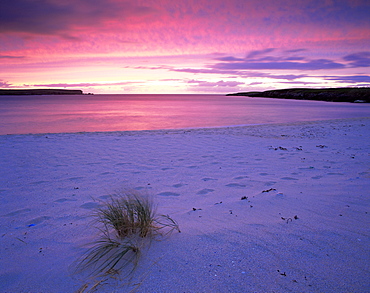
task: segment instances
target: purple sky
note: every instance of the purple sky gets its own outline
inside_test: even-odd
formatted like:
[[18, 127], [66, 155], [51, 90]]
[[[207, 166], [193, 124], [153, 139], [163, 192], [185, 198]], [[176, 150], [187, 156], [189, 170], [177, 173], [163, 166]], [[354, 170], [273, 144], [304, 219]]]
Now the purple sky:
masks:
[[166, 0], [62, 0], [0, 0], [0, 88], [33, 88], [48, 87], [81, 89], [86, 92], [103, 93], [223, 93], [295, 87], [329, 87], [370, 86], [370, 0], [311, 1], [307, 0], [227, 0], [170, 1]]

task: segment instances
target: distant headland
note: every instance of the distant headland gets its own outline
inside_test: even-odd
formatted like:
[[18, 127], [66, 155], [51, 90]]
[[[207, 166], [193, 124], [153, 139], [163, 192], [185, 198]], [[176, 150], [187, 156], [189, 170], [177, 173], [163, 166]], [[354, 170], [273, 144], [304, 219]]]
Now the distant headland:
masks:
[[321, 89], [299, 88], [293, 88], [291, 89], [271, 90], [260, 92], [255, 91], [253, 92], [244, 92], [228, 94], [225, 96], [239, 96], [258, 97], [262, 97], [284, 99], [311, 100], [323, 101], [342, 102], [357, 102], [370, 103], [370, 88], [333, 88]]
[[0, 89], [0, 95], [83, 95], [83, 91], [81, 90], [76, 90], [56, 89]]

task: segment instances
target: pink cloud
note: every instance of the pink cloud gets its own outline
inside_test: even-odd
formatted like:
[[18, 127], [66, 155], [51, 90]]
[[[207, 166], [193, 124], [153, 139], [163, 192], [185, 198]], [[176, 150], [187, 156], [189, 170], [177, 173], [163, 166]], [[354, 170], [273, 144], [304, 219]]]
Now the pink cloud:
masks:
[[229, 81], [225, 81], [221, 80], [217, 82], [211, 82], [199, 80], [193, 80], [195, 79], [187, 81], [190, 84], [196, 84], [197, 86], [204, 87], [235, 87], [240, 85], [244, 85], [244, 83], [243, 82]]
[[[144, 52], [160, 54], [167, 53], [204, 52], [208, 50], [237, 52], [254, 49], [262, 50], [269, 46], [286, 46], [307, 41], [312, 42], [331, 40], [342, 40], [346, 37], [359, 38], [364, 36], [364, 24], [369, 24], [364, 15], [360, 13], [361, 17], [351, 17], [351, 11], [356, 12], [368, 9], [365, 2], [359, 2], [362, 6], [349, 5], [345, 0], [340, 5], [332, 6], [320, 2], [284, 0], [251, 1], [237, 0], [223, 1], [219, 0], [179, 1], [160, 0], [136, 1], [100, 0], [90, 1], [86, 0], [66, 1], [41, 0], [36, 2], [25, 0], [3, 0], [0, 12], [0, 34], [11, 34], [21, 36], [45, 36], [49, 38], [26, 40], [30, 48], [34, 48], [38, 53], [45, 45], [45, 51], [51, 52], [54, 47], [55, 53], [72, 51], [101, 53], [108, 52]], [[56, 38], [63, 39], [58, 42]], [[82, 44], [70, 44], [78, 42]]]
[[26, 57], [23, 56], [18, 56], [4, 55], [0, 55], [0, 59], [22, 59]]
[[[137, 18], [150, 14], [151, 10], [149, 7], [136, 5], [134, 1], [130, 2], [115, 1], [109, 0], [94, 0], [96, 1], [81, 0], [73, 1], [67, 0], [59, 2], [51, 0], [30, 1], [28, 0], [3, 0], [1, 4], [0, 21], [0, 33], [18, 33], [32, 35], [57, 35], [63, 38], [78, 39], [76, 33], [82, 30], [87, 30], [96, 29], [102, 26], [107, 26], [112, 20], [115, 21], [125, 22], [132, 18], [132, 14]], [[71, 30], [76, 29], [76, 31]]]
[[365, 83], [370, 84], [370, 76], [368, 75], [358, 75], [354, 76], [334, 76], [326, 78], [327, 80], [331, 80], [341, 82], [346, 82], [344, 83], [350, 82], [361, 83]]
[[3, 80], [0, 80], [0, 88], [11, 88], [12, 86], [13, 85], [8, 82]]
[[350, 66], [353, 67], [370, 67], [370, 52], [360, 52], [351, 54], [348, 55], [343, 57], [344, 60], [350, 62]]
[[[228, 56], [215, 59], [222, 62], [214, 64], [208, 67], [217, 70], [296, 70], [306, 71], [313, 70], [323, 70], [342, 69], [350, 67], [370, 67], [370, 52], [362, 52], [354, 53], [344, 56], [340, 62], [328, 59], [309, 59], [304, 56], [291, 56], [287, 55], [287, 51], [283, 56], [280, 54], [270, 55], [268, 54], [277, 51], [274, 49], [267, 49], [263, 50], [260, 50], [249, 52], [245, 58], [236, 58], [232, 56]], [[293, 53], [302, 51], [294, 51]]]
[[[267, 78], [294, 80], [306, 75], [309, 70], [343, 70], [368, 66], [369, 21], [370, 3], [365, 0], [340, 0], [336, 1], [266, 0], [194, 0], [184, 1], [162, 0], [36, 0], [1, 0], [0, 5], [0, 73], [13, 84], [79, 84], [68, 79], [60, 80], [62, 75], [70, 69], [75, 72], [92, 68], [88, 76], [93, 81], [105, 80], [99, 72], [106, 70], [113, 77], [116, 71], [126, 77], [121, 69], [128, 65], [128, 72], [134, 67], [162, 74], [171, 73], [182, 78], [186, 73], [199, 75], [218, 74], [221, 79], [262, 75]], [[39, 73], [40, 81], [36, 82], [33, 77]], [[209, 55], [219, 53], [217, 60]], [[153, 75], [152, 79], [168, 78]], [[59, 77], [51, 77], [59, 71]], [[366, 71], [351, 74], [366, 74]], [[283, 74], [275, 73], [284, 70]], [[197, 60], [194, 55], [201, 56]], [[50, 72], [49, 77], [44, 72]]]
[[126, 82], [117, 82], [97, 83], [56, 83], [52, 84], [48, 83], [42, 84], [24, 85], [24, 86], [29, 87], [42, 87], [61, 88], [71, 88], [76, 87], [80, 88], [91, 87], [112, 86], [129, 85], [142, 83], [143, 82], [138, 82], [128, 81]]

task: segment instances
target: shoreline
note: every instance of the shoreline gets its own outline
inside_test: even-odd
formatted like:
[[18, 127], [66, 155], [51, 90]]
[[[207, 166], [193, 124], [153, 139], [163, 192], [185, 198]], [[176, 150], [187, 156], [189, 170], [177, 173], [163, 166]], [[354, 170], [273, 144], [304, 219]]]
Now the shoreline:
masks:
[[[368, 230], [370, 222], [370, 182], [368, 134], [370, 130], [370, 118], [350, 118], [345, 119], [213, 128], [110, 132], [62, 133], [0, 136], [1, 151], [0, 182], [0, 208], [2, 244], [0, 254], [4, 265], [0, 269], [0, 288], [2, 292], [76, 292], [82, 288], [87, 292], [96, 286], [96, 292], [130, 291], [151, 292], [365, 292], [369, 286], [369, 265], [366, 257], [370, 252], [370, 236]], [[128, 278], [118, 275], [95, 278], [73, 273], [72, 265], [85, 250], [85, 245], [97, 239], [98, 231], [92, 217], [95, 209], [112, 194], [125, 186], [152, 195], [160, 213], [169, 215], [178, 222], [181, 231], [154, 242], [145, 250], [134, 273]]]
[[312, 124], [323, 123], [332, 121], [333, 122], [349, 121], [354, 120], [354, 121], [359, 120], [365, 119], [366, 120], [370, 119], [370, 115], [369, 117], [341, 118], [334, 119], [312, 120], [291, 122], [287, 122], [275, 123], [276, 122], [268, 123], [252, 124], [230, 125], [220, 126], [198, 127], [180, 128], [158, 129], [132, 130], [103, 131], [88, 131], [66, 132], [56, 132], [34, 133], [28, 133], [0, 134], [0, 136], [14, 136], [41, 135], [39, 136], [48, 135], [67, 135], [96, 134], [117, 134], [134, 133], [157, 132], [175, 132], [192, 131], [212, 129], [216, 130], [219, 129], [242, 128], [253, 127], [258, 127], [279, 126], [279, 125], [283, 126], [292, 125], [292, 126], [304, 124]]

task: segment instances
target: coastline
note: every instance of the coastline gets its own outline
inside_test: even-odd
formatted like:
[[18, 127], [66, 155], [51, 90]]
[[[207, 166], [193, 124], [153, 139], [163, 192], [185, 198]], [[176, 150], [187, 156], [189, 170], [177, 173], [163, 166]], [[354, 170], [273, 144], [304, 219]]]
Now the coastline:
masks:
[[228, 94], [225, 96], [240, 96], [257, 97], [272, 98], [283, 99], [306, 100], [311, 100], [333, 102], [339, 102], [362, 103], [370, 103], [370, 88], [325, 88], [321, 89], [301, 88], [292, 88], [288, 89], [271, 90], [260, 92], [244, 92]]
[[97, 232], [92, 223], [91, 213], [107, 195], [124, 186], [152, 194], [161, 213], [168, 214], [179, 223], [182, 233], [172, 235], [162, 241], [155, 241], [144, 254], [130, 282], [126, 279], [106, 278], [96, 286], [98, 292], [137, 289], [137, 292], [207, 292], [211, 289], [216, 292], [272, 292], [324, 292], [364, 292], [369, 286], [369, 266], [365, 256], [369, 254], [370, 240], [368, 232], [370, 201], [368, 193], [370, 182], [368, 134], [370, 130], [370, 118], [345, 119], [245, 126], [169, 130], [11, 135], [0, 136], [2, 148], [1, 185], [0, 193], [2, 204], [0, 208], [2, 244], [1, 255], [4, 265], [0, 270], [2, 292], [74, 292], [87, 284], [86, 293], [98, 280], [71, 274], [70, 266], [84, 250], [83, 245], [95, 239]]
[[22, 96], [27, 95], [82, 95], [84, 94], [82, 90], [76, 90], [56, 89], [0, 89], [0, 95], [7, 95], [11, 96], [20, 95]]

